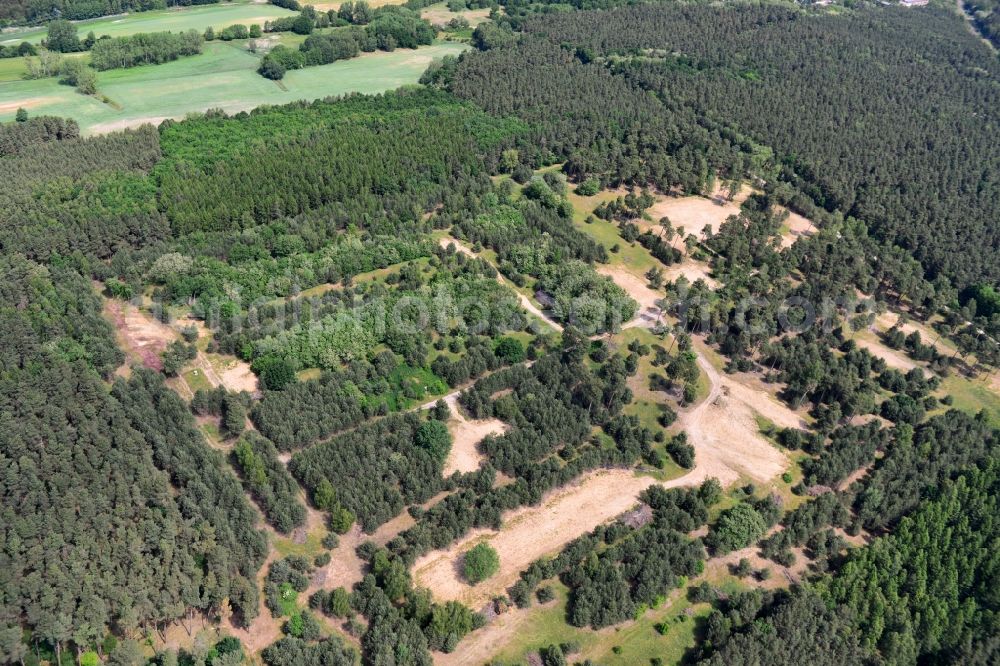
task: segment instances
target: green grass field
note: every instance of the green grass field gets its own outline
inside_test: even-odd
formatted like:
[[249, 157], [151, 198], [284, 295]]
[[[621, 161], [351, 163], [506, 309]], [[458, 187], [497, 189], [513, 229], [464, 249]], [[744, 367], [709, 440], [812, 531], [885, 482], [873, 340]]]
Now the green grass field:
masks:
[[[210, 26], [217, 30], [233, 24], [262, 24], [267, 20], [285, 16], [291, 16], [297, 13], [269, 4], [260, 4], [244, 0], [214, 5], [206, 5], [136, 13], [77, 22], [78, 33], [82, 39], [91, 30], [98, 36], [107, 35], [115, 37], [144, 32], [196, 30], [201, 32]], [[45, 36], [47, 29], [43, 26], [26, 30], [14, 29], [0, 33], [0, 44], [6, 45], [27, 41], [38, 44]]]
[[377, 52], [323, 66], [289, 72], [280, 85], [257, 74], [258, 56], [247, 52], [243, 42], [213, 42], [206, 44], [204, 53], [161, 65], [153, 65], [98, 73], [98, 91], [112, 101], [112, 105], [82, 94], [54, 79], [26, 81], [19, 80], [0, 83], [0, 121], [12, 121], [18, 107], [24, 106], [32, 115], [45, 114], [76, 118], [85, 134], [99, 133], [150, 122], [155, 124], [166, 118], [181, 118], [189, 113], [218, 107], [232, 113], [265, 104], [281, 104], [303, 99], [310, 100], [352, 92], [377, 93], [415, 82], [433, 59], [460, 52], [467, 47], [454, 43], [440, 43], [414, 50], [402, 49], [390, 53]]

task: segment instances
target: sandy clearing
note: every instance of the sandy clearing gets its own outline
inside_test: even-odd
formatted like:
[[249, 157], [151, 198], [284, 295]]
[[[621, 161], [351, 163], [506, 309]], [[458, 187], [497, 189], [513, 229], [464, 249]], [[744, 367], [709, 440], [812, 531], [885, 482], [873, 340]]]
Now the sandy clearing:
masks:
[[[337, 10], [344, 1], [338, 1], [311, 3], [317, 10], [326, 11], [332, 9]], [[404, 3], [404, 0], [369, 0], [368, 4], [372, 9], [387, 5], [399, 5]]]
[[892, 349], [880, 343], [855, 337], [854, 340], [858, 347], [865, 349], [875, 356], [884, 360], [888, 366], [903, 371], [908, 371], [918, 366], [917, 364], [903, 353]]
[[[194, 364], [203, 369], [209, 382], [215, 387], [220, 385], [233, 392], [245, 391], [255, 396], [259, 389], [257, 378], [252, 371], [250, 364], [230, 355], [209, 353], [200, 350]], [[197, 329], [199, 341], [212, 339], [213, 334], [203, 320], [188, 316], [177, 322], [180, 327], [193, 326]]]
[[[520, 508], [506, 513], [501, 531], [482, 529], [473, 530], [446, 549], [434, 551], [418, 559], [412, 569], [416, 583], [430, 589], [436, 601], [459, 600], [473, 608], [479, 608], [514, 582], [521, 571], [538, 558], [556, 552], [569, 541], [626, 511], [634, 506], [641, 491], [657, 482], [649, 477], [639, 477], [629, 470], [599, 470], [584, 475], [575, 482], [555, 490], [545, 497], [539, 505]], [[460, 576], [461, 558], [467, 550], [480, 541], [488, 541], [499, 553], [501, 570], [490, 579], [476, 586], [469, 586]]]
[[[907, 335], [917, 331], [920, 335], [922, 344], [929, 344], [933, 343], [938, 352], [946, 356], [951, 356], [955, 351], [952, 343], [928, 326], [920, 322], [910, 320], [900, 326], [900, 330]], [[882, 331], [887, 331], [899, 322], [900, 316], [897, 312], [886, 312], [877, 316], [875, 328]]]
[[740, 191], [732, 201], [728, 200], [722, 190], [721, 185], [717, 183], [711, 197], [696, 196], [669, 197], [659, 200], [646, 211], [653, 222], [639, 225], [645, 228], [658, 228], [658, 223], [661, 217], [668, 217], [674, 228], [683, 227], [685, 235], [694, 234], [700, 239], [704, 237], [703, 230], [706, 225], [710, 226], [713, 233], [717, 232], [722, 223], [731, 216], [739, 214], [741, 205], [752, 192], [748, 186], [742, 186]]
[[[403, 531], [413, 526], [415, 522], [408, 511], [404, 511], [394, 518], [380, 526], [373, 534], [365, 534], [356, 522], [347, 534], [340, 536], [338, 547], [331, 552], [331, 561], [325, 569], [326, 576], [322, 585], [317, 587], [330, 590], [343, 586], [349, 592], [354, 585], [363, 579], [365, 563], [356, 554], [357, 547], [363, 543], [370, 541], [383, 546]], [[421, 506], [427, 508], [443, 498], [446, 493], [441, 493]]]
[[660, 293], [648, 287], [646, 280], [635, 275], [620, 267], [607, 265], [597, 265], [597, 272], [610, 278], [640, 305], [635, 319], [622, 323], [625, 328], [643, 325], [651, 326], [659, 320], [661, 312], [655, 301], [664, 298], [665, 294]]
[[845, 491], [854, 483], [866, 477], [870, 470], [874, 467], [875, 463], [871, 462], [855, 470], [841, 480], [836, 489], [841, 492]]
[[459, 17], [464, 17], [469, 23], [473, 27], [489, 19], [490, 9], [484, 8], [473, 10], [467, 10], [455, 13], [447, 9], [447, 7], [439, 8], [426, 8], [421, 14], [421, 18], [425, 19], [433, 26], [444, 26], [454, 18]]
[[227, 357], [216, 355], [209, 355], [212, 366], [221, 366], [218, 372], [221, 382], [228, 390], [237, 392], [244, 391], [253, 394], [258, 391], [258, 381], [256, 375], [252, 372], [250, 364], [231, 357]]
[[731, 379], [722, 377], [700, 354], [698, 360], [699, 368], [708, 375], [712, 387], [707, 398], [680, 419], [683, 430], [687, 433], [688, 441], [695, 449], [696, 467], [683, 478], [689, 485], [699, 483], [709, 478], [716, 478], [725, 486], [746, 477], [765, 484], [789, 467], [789, 461], [783, 453], [771, 445], [760, 433], [755, 417], [755, 407], [766, 411], [765, 416], [776, 423], [797, 426], [800, 422], [798, 416], [772, 399], [768, 394], [743, 387]]
[[[658, 481], [638, 476], [629, 470], [598, 470], [584, 475], [575, 482], [552, 492], [537, 506], [519, 508], [505, 515], [501, 530], [474, 530], [448, 548], [427, 554], [415, 563], [412, 570], [417, 583], [430, 589], [437, 600], [459, 600], [476, 609], [505, 590], [529, 564], [540, 557], [554, 553], [571, 540], [626, 511], [635, 504], [641, 491]], [[721, 375], [700, 355], [699, 364], [713, 385], [707, 399], [681, 417], [681, 423], [695, 449], [696, 467], [686, 475], [663, 483], [664, 487], [693, 486], [713, 477], [726, 486], [748, 477], [758, 483], [767, 483], [789, 467], [788, 458], [760, 435], [751, 405], [761, 409], [768, 418], [783, 426], [800, 425], [799, 417], [764, 392], [748, 389]], [[466, 584], [459, 575], [463, 552], [479, 541], [488, 541], [500, 555], [501, 569], [494, 577], [474, 587]]]
[[785, 222], [789, 229], [789, 233], [783, 235], [781, 241], [781, 248], [790, 247], [798, 238], [813, 235], [817, 230], [811, 221], [799, 214], [784, 208], [779, 208], [780, 211], [787, 211], [789, 215]]
[[803, 428], [807, 426], [801, 416], [779, 401], [768, 391], [753, 388], [729, 376], [722, 375], [719, 379], [724, 391], [728, 391], [728, 396], [740, 402], [781, 428]]
[[128, 358], [147, 367], [158, 371], [162, 369], [162, 360], [161, 356], [167, 345], [179, 336], [170, 326], [162, 323], [140, 310], [138, 306], [115, 299], [104, 299], [105, 314], [117, 331], [120, 345]]
[[501, 434], [509, 430], [509, 425], [496, 418], [485, 419], [467, 419], [463, 414], [457, 403], [457, 394], [450, 394], [445, 400], [452, 412], [452, 417], [448, 422], [448, 426], [453, 438], [453, 443], [447, 459], [444, 465], [443, 476], [447, 477], [456, 472], [473, 472], [479, 469], [483, 457], [478, 450], [478, 443], [488, 435]]
[[710, 275], [710, 267], [705, 263], [689, 258], [684, 258], [681, 263], [670, 267], [666, 268], [664, 272], [664, 277], [666, 281], [675, 282], [679, 277], [683, 276], [692, 284], [700, 279], [704, 281], [710, 289], [715, 290], [721, 286], [719, 282]]

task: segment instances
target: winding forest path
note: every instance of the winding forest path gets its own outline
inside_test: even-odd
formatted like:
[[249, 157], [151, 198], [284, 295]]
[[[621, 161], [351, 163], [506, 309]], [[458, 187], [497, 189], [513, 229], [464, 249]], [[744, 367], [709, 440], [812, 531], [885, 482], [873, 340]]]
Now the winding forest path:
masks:
[[[522, 307], [527, 311], [549, 325], [553, 329], [558, 332], [562, 332], [563, 327], [552, 319], [539, 308], [525, 295], [517, 290], [513, 285], [509, 285], [498, 268], [486, 259], [483, 260], [488, 262], [497, 272], [497, 282], [502, 285], [508, 286], [517, 296]], [[483, 258], [459, 240], [449, 236], [440, 239], [439, 244], [442, 248], [446, 248], [453, 244], [457, 251], [467, 256], [475, 258]]]

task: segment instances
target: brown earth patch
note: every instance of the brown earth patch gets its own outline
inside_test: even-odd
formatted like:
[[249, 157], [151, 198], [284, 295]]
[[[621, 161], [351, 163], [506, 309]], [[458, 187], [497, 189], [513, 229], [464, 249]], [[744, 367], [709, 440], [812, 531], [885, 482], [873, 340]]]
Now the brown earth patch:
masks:
[[[813, 235], [817, 230], [811, 221], [799, 214], [792, 211], [787, 211], [789, 215], [785, 223], [789, 229], [788, 233], [782, 235], [781, 244], [782, 247], [789, 247], [799, 238]], [[782, 208], [778, 210], [788, 210]]]
[[596, 270], [601, 274], [609, 277], [631, 297], [638, 303], [639, 307], [636, 318], [629, 322], [623, 322], [624, 327], [642, 325], [651, 326], [659, 319], [661, 312], [660, 308], [656, 305], [656, 301], [664, 298], [665, 294], [657, 292], [649, 287], [645, 279], [637, 276], [620, 267], [607, 265], [599, 265]]
[[457, 12], [452, 12], [445, 7], [426, 8], [421, 14], [421, 18], [425, 19], [433, 26], [444, 26], [454, 18], [459, 17], [464, 17], [469, 23], [473, 27], [489, 19], [490, 10], [487, 8]]
[[15, 111], [19, 108], [29, 109], [54, 102], [60, 101], [58, 97], [39, 97], [29, 98], [8, 102], [0, 102], [0, 113], [7, 113]]
[[150, 117], [127, 118], [101, 123], [92, 126], [87, 129], [87, 134], [103, 134], [126, 129], [136, 128], [146, 124], [157, 126], [165, 120], [170, 118], [166, 116], [148, 116]]
[[703, 229], [708, 224], [713, 233], [717, 232], [722, 223], [732, 215], [738, 215], [742, 204], [752, 191], [748, 186], [742, 186], [740, 192], [730, 201], [720, 186], [717, 182], [711, 197], [697, 196], [666, 197], [658, 201], [646, 211], [652, 222], [640, 226], [651, 227], [658, 227], [658, 221], [664, 216], [669, 218], [674, 228], [683, 227], [685, 235], [693, 234], [700, 239], [704, 238]]
[[509, 426], [501, 420], [493, 418], [487, 419], [466, 419], [457, 403], [457, 394], [451, 394], [445, 400], [452, 411], [452, 417], [447, 424], [453, 438], [453, 443], [447, 459], [444, 465], [443, 474], [446, 478], [455, 472], [473, 472], [479, 469], [482, 457], [478, 450], [478, 443], [489, 435], [502, 434], [508, 430]]
[[903, 352], [892, 349], [879, 342], [865, 339], [856, 336], [854, 340], [858, 347], [865, 349], [875, 356], [884, 360], [888, 366], [905, 372], [916, 367], [918, 364], [906, 356]]
[[720, 283], [710, 275], [710, 267], [705, 263], [689, 258], [684, 258], [679, 264], [666, 268], [664, 275], [665, 280], [671, 282], [675, 282], [679, 277], [683, 276], [692, 284], [700, 279], [704, 281], [709, 288], [714, 290], [720, 288]]
[[138, 306], [115, 299], [105, 299], [104, 304], [105, 315], [115, 328], [120, 346], [130, 361], [158, 371], [163, 369], [161, 356], [167, 345], [178, 337], [176, 332], [169, 326], [158, 321], [150, 315], [142, 311]]
[[[416, 584], [429, 588], [436, 600], [459, 600], [473, 608], [478, 608], [505, 590], [530, 563], [542, 556], [557, 552], [564, 544], [634, 506], [640, 491], [657, 482], [651, 478], [636, 476], [631, 470], [599, 470], [585, 475], [573, 483], [550, 492], [538, 506], [523, 507], [506, 513], [501, 531], [481, 529], [473, 530], [446, 549], [431, 552], [417, 560], [412, 569]], [[475, 586], [467, 585], [460, 573], [462, 557], [467, 550], [480, 541], [486, 541], [497, 550], [500, 558], [500, 571], [488, 580]]]

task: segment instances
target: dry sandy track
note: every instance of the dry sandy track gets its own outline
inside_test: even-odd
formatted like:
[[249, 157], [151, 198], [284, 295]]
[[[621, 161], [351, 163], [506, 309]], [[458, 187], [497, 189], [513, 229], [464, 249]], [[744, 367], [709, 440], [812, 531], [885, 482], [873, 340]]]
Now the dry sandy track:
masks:
[[865, 349], [875, 356], [884, 360], [888, 366], [905, 372], [918, 366], [917, 364], [903, 353], [892, 349], [882, 344], [882, 343], [855, 337], [854, 340], [858, 347]]
[[[447, 549], [435, 551], [419, 558], [413, 567], [414, 578], [419, 585], [429, 588], [436, 600], [459, 600], [473, 608], [479, 608], [493, 597], [503, 593], [517, 578], [519, 573], [539, 557], [556, 552], [569, 541], [626, 511], [635, 505], [639, 492], [657, 482], [649, 477], [639, 477], [629, 470], [599, 470], [585, 475], [573, 483], [553, 491], [538, 506], [524, 507], [506, 513], [501, 531], [480, 529], [474, 530]], [[476, 586], [469, 586], [460, 576], [462, 557], [467, 550], [480, 541], [487, 541], [498, 551], [502, 568], [495, 576]]]

